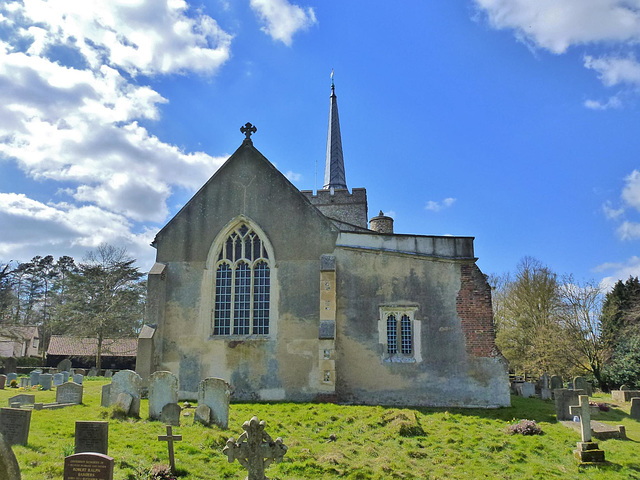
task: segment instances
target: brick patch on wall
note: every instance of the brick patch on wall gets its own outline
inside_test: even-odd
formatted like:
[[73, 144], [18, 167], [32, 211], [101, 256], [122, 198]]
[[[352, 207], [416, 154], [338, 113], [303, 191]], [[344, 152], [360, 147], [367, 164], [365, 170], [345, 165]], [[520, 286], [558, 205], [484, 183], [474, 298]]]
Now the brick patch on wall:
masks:
[[483, 274], [475, 264], [462, 264], [461, 269], [461, 286], [456, 299], [457, 312], [462, 322], [462, 329], [465, 336], [467, 353], [476, 357], [490, 357], [495, 355], [495, 332], [493, 322], [493, 316], [491, 294], [491, 289]]

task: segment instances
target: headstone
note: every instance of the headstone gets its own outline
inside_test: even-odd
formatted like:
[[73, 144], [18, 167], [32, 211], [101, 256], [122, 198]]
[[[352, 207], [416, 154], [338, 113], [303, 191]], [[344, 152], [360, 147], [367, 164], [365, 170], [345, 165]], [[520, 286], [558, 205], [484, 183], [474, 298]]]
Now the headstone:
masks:
[[57, 366], [58, 371], [62, 372], [65, 371], [69, 372], [70, 371], [72, 366], [71, 361], [70, 359], [66, 358], [59, 362]]
[[579, 395], [584, 393], [584, 391], [579, 391], [564, 389], [557, 389], [553, 391], [554, 396], [557, 420], [559, 421], [566, 420], [572, 420], [572, 417], [569, 406], [577, 404]]
[[555, 375], [550, 377], [550, 386], [551, 390], [560, 389], [564, 388], [563, 387], [563, 382], [561, 377], [557, 375]]
[[34, 404], [35, 402], [35, 395], [33, 394], [20, 394], [12, 397], [8, 398], [9, 405], [18, 403], [20, 406]]
[[74, 369], [74, 375], [77, 374], [84, 376], [85, 376], [87, 372], [86, 369], [78, 368], [76, 369]]
[[547, 400], [552, 399], [552, 392], [550, 388], [541, 388], [540, 393], [540, 398], [543, 400]]
[[624, 384], [620, 386], [619, 390], [629, 390], [632, 389], [628, 386]]
[[201, 381], [198, 390], [198, 405], [207, 405], [211, 410], [211, 417], [212, 421], [224, 429], [228, 428], [230, 392], [230, 385], [222, 379], [209, 377]]
[[117, 395], [115, 403], [116, 407], [120, 409], [127, 415], [131, 414], [132, 404], [134, 399], [132, 395], [125, 392], [122, 392]]
[[18, 378], [16, 373], [8, 373], [7, 376], [7, 383], [10, 387], [12, 381], [16, 380], [17, 382], [17, 378]]
[[168, 450], [171, 472], [175, 474], [176, 470], [175, 465], [174, 451], [173, 444], [174, 441], [182, 441], [182, 435], [172, 435], [172, 426], [167, 424], [166, 429], [166, 435], [162, 435], [158, 436], [158, 441], [168, 441]]
[[539, 385], [541, 389], [546, 389], [550, 388], [550, 379], [549, 374], [545, 373], [540, 377], [539, 381]]
[[57, 387], [63, 384], [64, 382], [64, 377], [62, 373], [57, 373], [53, 375], [52, 383], [53, 382], [53, 387]]
[[75, 373], [72, 378], [74, 383], [82, 385], [83, 383], [84, 376], [83, 375], [79, 373]]
[[64, 383], [68, 382], [70, 377], [70, 373], [68, 371], [64, 371], [62, 372], [61, 372], [63, 376], [63, 383]]
[[30, 372], [30, 382], [31, 386], [34, 386], [39, 384], [40, 377], [41, 371], [39, 370], [34, 370]]
[[576, 390], [587, 390], [587, 382], [585, 378], [581, 376], [576, 376], [573, 381], [573, 389]]
[[152, 374], [149, 379], [149, 418], [155, 420], [159, 419], [163, 408], [165, 405], [178, 402], [178, 380], [176, 376], [170, 372], [166, 371], [157, 371]]
[[51, 390], [52, 386], [52, 379], [53, 375], [51, 374], [40, 374], [40, 380], [39, 378], [40, 386], [41, 384], [43, 390], [48, 391], [46, 390]]
[[31, 410], [8, 408], [0, 408], [0, 432], [4, 437], [5, 441], [11, 445], [18, 444], [27, 445], [30, 426], [31, 414]]
[[4, 438], [0, 432], [0, 479], [7, 480], [20, 480], [21, 476], [18, 463], [9, 443]]
[[599, 449], [597, 444], [592, 441], [591, 425], [589, 401], [588, 395], [579, 395], [580, 406], [570, 406], [570, 415], [579, 415], [580, 419], [582, 441], [577, 443], [577, 448], [573, 453], [581, 462], [600, 463], [605, 461], [604, 451]]
[[94, 377], [98, 376], [98, 372], [97, 368], [93, 367], [89, 370], [89, 371], [87, 375], [89, 377]]
[[522, 382], [524, 383], [519, 383], [517, 386], [518, 392], [522, 397], [527, 398], [531, 397], [535, 395], [535, 384], [526, 382]]
[[179, 426], [180, 424], [180, 418], [181, 408], [178, 403], [167, 403], [163, 408], [160, 415], [160, 421], [166, 425]]
[[9, 357], [4, 360], [4, 370], [5, 374], [13, 373], [17, 373], [17, 359], [14, 357]]
[[248, 472], [247, 480], [268, 480], [265, 474], [265, 469], [274, 461], [277, 463], [281, 462], [288, 449], [283, 443], [282, 438], [278, 437], [274, 442], [270, 436], [264, 430], [266, 425], [264, 421], [259, 421], [258, 417], [255, 416], [249, 421], [244, 422], [243, 426], [244, 432], [239, 436], [237, 441], [232, 437], [228, 440], [223, 452], [227, 457], [230, 464], [237, 459], [240, 464], [247, 468]]
[[612, 400], [616, 402], [629, 402], [632, 398], [636, 397], [640, 397], [640, 390], [612, 390], [611, 392]]
[[640, 397], [633, 397], [632, 399], [631, 397], [631, 402], [630, 417], [636, 420], [640, 420]]
[[106, 455], [98, 453], [79, 453], [65, 458], [64, 463], [64, 473], [63, 480], [113, 480], [114, 459]]
[[0, 389], [4, 389], [7, 381], [7, 376], [2, 374], [0, 374]]
[[75, 426], [75, 453], [93, 452], [108, 455], [108, 431], [109, 423], [106, 421], [76, 421]]
[[195, 410], [194, 415], [194, 423], [201, 423], [208, 426], [211, 425], [212, 420], [211, 419], [211, 410], [208, 406], [203, 404], [198, 406]]
[[110, 378], [114, 375], [113, 374], [112, 370], [108, 369], [107, 369], [104, 374], [104, 377], [106, 378]]
[[29, 388], [30, 386], [30, 378], [26, 377], [20, 377], [20, 388]]
[[106, 384], [102, 386], [101, 397], [101, 406], [104, 407], [108, 407], [111, 405], [110, 400], [110, 390], [111, 384]]
[[142, 379], [136, 372], [129, 370], [123, 370], [116, 373], [112, 378], [110, 390], [110, 403], [112, 404], [116, 403], [118, 396], [122, 393], [127, 393], [132, 397], [132, 401], [129, 414], [135, 416], [139, 416], [142, 385]]
[[83, 399], [83, 386], [78, 384], [74, 382], [68, 382], [59, 386], [56, 390], [56, 403], [64, 403], [81, 404]]

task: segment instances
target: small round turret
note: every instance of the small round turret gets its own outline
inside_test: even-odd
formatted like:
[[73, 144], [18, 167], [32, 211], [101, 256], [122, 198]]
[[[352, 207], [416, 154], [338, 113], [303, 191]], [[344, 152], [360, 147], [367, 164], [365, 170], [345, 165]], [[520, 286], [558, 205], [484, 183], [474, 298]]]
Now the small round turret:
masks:
[[379, 215], [370, 219], [370, 229], [378, 233], [393, 234], [393, 223], [394, 222], [393, 217], [385, 216], [382, 210], [380, 210]]

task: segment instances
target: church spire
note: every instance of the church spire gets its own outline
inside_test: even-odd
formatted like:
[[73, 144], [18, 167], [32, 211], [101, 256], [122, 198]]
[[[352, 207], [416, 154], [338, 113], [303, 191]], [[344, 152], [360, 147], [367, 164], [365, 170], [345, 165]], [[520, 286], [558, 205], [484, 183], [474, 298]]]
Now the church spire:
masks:
[[338, 113], [337, 100], [335, 93], [335, 86], [333, 80], [333, 70], [331, 76], [331, 93], [326, 156], [325, 173], [323, 189], [347, 189], [340, 130]]

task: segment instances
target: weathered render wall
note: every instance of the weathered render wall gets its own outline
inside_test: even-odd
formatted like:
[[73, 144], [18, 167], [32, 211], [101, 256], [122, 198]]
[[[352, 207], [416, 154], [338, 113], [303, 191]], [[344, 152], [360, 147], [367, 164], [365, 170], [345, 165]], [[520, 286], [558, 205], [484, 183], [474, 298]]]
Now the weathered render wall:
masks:
[[[320, 390], [318, 348], [320, 256], [334, 249], [337, 230], [251, 145], [244, 144], [157, 236], [157, 261], [166, 265], [166, 297], [160, 330], [158, 369], [170, 370], [178, 375], [181, 398], [193, 396], [201, 379], [209, 376], [220, 377], [232, 384], [234, 399], [259, 400], [312, 400]], [[215, 271], [208, 259], [215, 237], [232, 222], [243, 218], [260, 228], [272, 248], [271, 263], [271, 287], [270, 332], [268, 336], [213, 336], [211, 312]], [[156, 292], [149, 292], [154, 297], [162, 297]]]
[[[336, 346], [337, 354], [336, 391], [339, 401], [367, 404], [490, 407], [510, 405], [506, 367], [499, 359], [489, 355], [485, 343], [480, 351], [468, 339], [470, 333], [463, 328], [463, 321], [458, 313], [458, 298], [461, 290], [481, 303], [486, 293], [479, 284], [470, 293], [462, 272], [478, 270], [473, 259], [448, 259], [390, 252], [372, 248], [369, 244], [365, 250], [354, 246], [337, 248], [335, 252], [337, 267], [337, 323]], [[415, 362], [391, 362], [384, 359], [384, 346], [381, 342], [380, 308], [386, 306], [417, 307], [415, 314], [414, 342], [419, 350]], [[484, 318], [483, 329], [492, 328], [490, 316]], [[347, 243], [341, 234], [338, 243]], [[364, 235], [362, 243], [368, 244]]]

